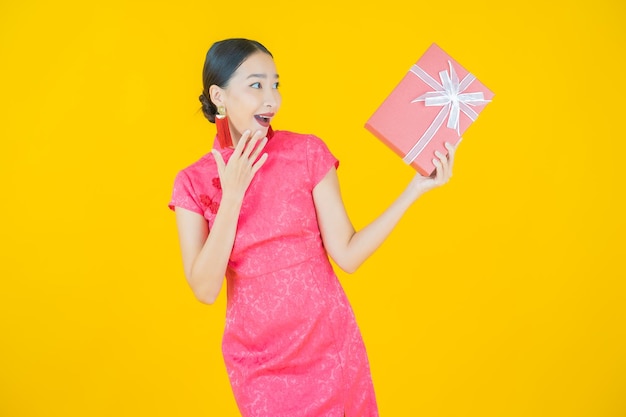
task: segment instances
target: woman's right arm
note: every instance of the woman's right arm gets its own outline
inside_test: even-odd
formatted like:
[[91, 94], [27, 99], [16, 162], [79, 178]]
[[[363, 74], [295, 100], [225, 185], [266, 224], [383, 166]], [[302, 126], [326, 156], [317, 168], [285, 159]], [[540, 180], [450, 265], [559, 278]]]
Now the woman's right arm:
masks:
[[212, 304], [219, 295], [234, 242], [240, 210], [245, 192], [255, 174], [267, 158], [267, 154], [259, 155], [268, 140], [261, 139], [258, 132], [249, 140], [250, 132], [246, 132], [242, 136], [226, 165], [218, 151], [213, 151], [218, 167], [218, 171], [222, 188], [222, 198], [210, 233], [206, 220], [199, 214], [176, 206], [176, 218], [185, 276], [196, 298], [203, 303]]

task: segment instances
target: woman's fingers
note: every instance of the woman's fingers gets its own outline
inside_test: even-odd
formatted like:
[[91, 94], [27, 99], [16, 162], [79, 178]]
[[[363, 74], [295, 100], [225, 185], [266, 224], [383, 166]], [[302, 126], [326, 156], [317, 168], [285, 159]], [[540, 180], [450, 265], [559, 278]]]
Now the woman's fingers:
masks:
[[236, 148], [226, 164], [220, 152], [216, 150], [212, 151], [216, 161], [219, 175], [224, 187], [229, 187], [224, 184], [230, 184], [236, 188], [242, 186], [246, 187], [256, 172], [264, 163], [267, 158], [267, 153], [259, 157], [267, 142], [267, 138], [263, 136], [261, 131], [257, 131], [253, 134], [247, 129], [241, 136], [235, 147]]
[[443, 167], [441, 160], [437, 157], [433, 159], [433, 163], [436, 169], [435, 171], [435, 175], [434, 180], [437, 184], [441, 182]]
[[223, 175], [225, 167], [225, 163], [222, 156], [219, 151], [215, 150], [217, 149], [212, 149], [211, 151], [215, 159], [217, 166], [218, 170], [218, 174], [220, 178], [224, 176]]
[[419, 173], [417, 173], [411, 183], [410, 187], [416, 191], [415, 198], [419, 197], [423, 193], [443, 185], [447, 183], [452, 175], [455, 153], [458, 147], [458, 143], [454, 147], [449, 143], [445, 143], [447, 155], [440, 151], [436, 151], [432, 160], [432, 162], [435, 167], [433, 174], [427, 177], [423, 176]]
[[267, 143], [268, 139], [264, 136], [255, 148], [254, 146], [254, 150], [250, 156], [250, 160], [252, 161], [256, 161]]
[[236, 145], [234, 154], [238, 155], [242, 154], [244, 150], [249, 137], [251, 133], [249, 130], [245, 130]]
[[455, 146], [454, 146], [447, 142], [446, 141], [445, 146], [448, 151], [449, 168], [450, 172], [449, 176], [451, 177], [452, 175], [452, 169], [453, 169], [455, 154], [462, 139], [461, 137]]
[[436, 158], [434, 159], [438, 161], [436, 165], [437, 169], [437, 173], [436, 178], [437, 178], [437, 182], [441, 184], [446, 182], [449, 176], [448, 170], [449, 166], [448, 163], [448, 159], [441, 151], [436, 151], [435, 154]]
[[[251, 159], [253, 160], [256, 158], [251, 158], [251, 155], [257, 144], [260, 139], [264, 139], [264, 138], [261, 131], [255, 131], [255, 132], [245, 145], [244, 144], [245, 147], [242, 153], [242, 157], [247, 159]], [[242, 141], [244, 140], [243, 135], [242, 137]]]
[[229, 165], [236, 164], [240, 161], [248, 162], [250, 167], [254, 163], [267, 142], [267, 138], [262, 136], [262, 131], [257, 131], [253, 134], [247, 129], [242, 135], [238, 141], [232, 156], [229, 161]]
[[257, 171], [261, 168], [267, 159], [269, 154], [265, 153], [253, 164], [251, 171], [253, 176], [254, 175], [255, 175]]
[[447, 142], [444, 145], [448, 153], [446, 157], [441, 151], [436, 151], [435, 154], [436, 158], [433, 159], [433, 162], [437, 169], [436, 175], [435, 177], [438, 183], [441, 184], [446, 183], [452, 176], [452, 171], [454, 163], [455, 153], [459, 143], [460, 143], [461, 139], [460, 139], [456, 146], [454, 146]]

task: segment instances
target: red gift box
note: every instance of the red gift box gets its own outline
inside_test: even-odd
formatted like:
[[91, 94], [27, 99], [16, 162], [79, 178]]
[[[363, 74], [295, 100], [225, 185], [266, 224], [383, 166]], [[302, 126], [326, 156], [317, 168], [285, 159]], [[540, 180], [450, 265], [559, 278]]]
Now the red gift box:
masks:
[[434, 153], [437, 149], [447, 156], [445, 141], [455, 145], [465, 131], [495, 95], [436, 44], [432, 44], [378, 108], [366, 123], [364, 127], [424, 176], [431, 176], [436, 169], [432, 161]]

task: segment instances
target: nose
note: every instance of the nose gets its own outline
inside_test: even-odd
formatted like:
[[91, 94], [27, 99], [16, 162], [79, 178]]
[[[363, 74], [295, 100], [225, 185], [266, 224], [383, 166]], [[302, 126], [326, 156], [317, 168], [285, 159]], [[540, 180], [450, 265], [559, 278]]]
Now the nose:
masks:
[[264, 100], [265, 106], [268, 108], [272, 109], [277, 107], [278, 99], [277, 95], [280, 94], [275, 90], [268, 90], [265, 95]]

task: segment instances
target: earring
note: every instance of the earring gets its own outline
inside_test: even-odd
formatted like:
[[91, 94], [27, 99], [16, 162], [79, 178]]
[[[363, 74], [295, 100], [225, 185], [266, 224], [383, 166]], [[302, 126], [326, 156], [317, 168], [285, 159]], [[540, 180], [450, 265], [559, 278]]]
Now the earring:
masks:
[[233, 145], [231, 136], [229, 126], [228, 120], [225, 113], [225, 106], [218, 106], [217, 110], [218, 112], [215, 117], [215, 121], [217, 132], [217, 137], [221, 147], [223, 148], [230, 147]]

